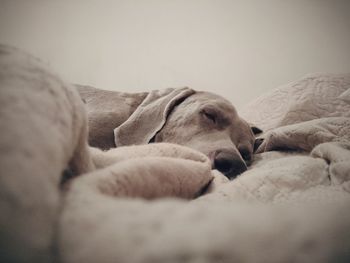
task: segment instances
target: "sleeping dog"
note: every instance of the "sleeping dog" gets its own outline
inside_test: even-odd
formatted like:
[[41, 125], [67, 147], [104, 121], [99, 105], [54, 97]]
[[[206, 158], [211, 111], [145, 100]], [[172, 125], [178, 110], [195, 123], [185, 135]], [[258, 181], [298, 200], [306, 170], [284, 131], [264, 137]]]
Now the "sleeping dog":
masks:
[[199, 92], [188, 88], [170, 89], [159, 91], [152, 91], [148, 93], [124, 93], [97, 89], [92, 87], [84, 86], [77, 86], [81, 97], [85, 101], [88, 114], [89, 128], [89, 145], [104, 149], [126, 145], [145, 144], [152, 142], [169, 142], [187, 146], [203, 153], [211, 159], [212, 167], [225, 174], [228, 178], [232, 178], [245, 171], [254, 151], [255, 134], [260, 133], [260, 129], [251, 126], [238, 115], [234, 107], [230, 102], [218, 95], [207, 92]]

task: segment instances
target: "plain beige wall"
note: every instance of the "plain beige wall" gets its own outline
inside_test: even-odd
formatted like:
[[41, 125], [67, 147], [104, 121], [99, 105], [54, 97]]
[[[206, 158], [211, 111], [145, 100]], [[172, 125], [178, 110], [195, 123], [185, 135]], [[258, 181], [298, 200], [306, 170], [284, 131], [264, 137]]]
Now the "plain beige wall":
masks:
[[253, 1], [197, 0], [138, 0], [115, 1], [61, 0], [12, 0], [6, 1], [0, 0], [0, 42], [18, 46], [36, 55], [46, 62], [68, 81], [96, 86], [102, 88], [134, 92], [173, 86], [188, 86], [198, 89], [213, 91], [225, 96], [239, 107], [263, 92], [313, 72], [350, 72], [350, 1], [328, 0], [257, 0]]

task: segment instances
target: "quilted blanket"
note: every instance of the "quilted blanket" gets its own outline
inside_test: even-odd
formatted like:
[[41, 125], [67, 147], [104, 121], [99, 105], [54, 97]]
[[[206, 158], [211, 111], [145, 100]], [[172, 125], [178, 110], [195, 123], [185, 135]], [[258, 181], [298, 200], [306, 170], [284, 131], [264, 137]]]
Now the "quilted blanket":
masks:
[[[349, 262], [350, 256], [350, 75], [318, 75], [309, 76], [275, 90], [255, 100], [240, 112], [242, 116], [265, 130], [264, 139], [250, 169], [233, 181], [229, 181], [216, 171], [211, 171], [207, 158], [201, 154], [183, 147], [166, 144], [124, 147], [106, 153], [95, 150], [94, 156], [96, 163], [103, 159], [106, 167], [88, 175], [79, 177], [68, 186], [60, 226], [59, 248], [62, 262], [258, 262]], [[201, 192], [206, 185], [206, 192]]]

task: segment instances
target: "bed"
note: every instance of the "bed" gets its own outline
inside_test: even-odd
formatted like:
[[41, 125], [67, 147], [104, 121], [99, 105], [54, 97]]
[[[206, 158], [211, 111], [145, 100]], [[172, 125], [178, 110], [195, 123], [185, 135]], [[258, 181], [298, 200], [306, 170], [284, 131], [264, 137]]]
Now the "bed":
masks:
[[[240, 110], [240, 115], [264, 130], [262, 136], [264, 140], [249, 169], [234, 180], [230, 181], [216, 171], [212, 171], [206, 159], [194, 151], [170, 145], [161, 145], [159, 150], [151, 150], [147, 146], [122, 148], [112, 154], [117, 164], [78, 178], [71, 183], [65, 195], [64, 208], [60, 222], [59, 251], [62, 262], [212, 262], [350, 262], [350, 74], [337, 75], [331, 74], [313, 74], [276, 89], [259, 97]], [[160, 161], [167, 164], [161, 173], [153, 171]], [[200, 193], [200, 186], [209, 184], [205, 193]]]

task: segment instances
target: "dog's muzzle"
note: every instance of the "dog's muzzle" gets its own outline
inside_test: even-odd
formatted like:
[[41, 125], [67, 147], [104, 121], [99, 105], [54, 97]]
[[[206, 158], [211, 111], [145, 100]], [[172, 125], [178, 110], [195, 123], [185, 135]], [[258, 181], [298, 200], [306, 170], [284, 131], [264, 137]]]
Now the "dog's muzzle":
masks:
[[236, 152], [229, 150], [218, 150], [220, 151], [216, 151], [213, 155], [212, 164], [212, 168], [218, 170], [231, 180], [248, 169], [245, 162], [238, 156]]

